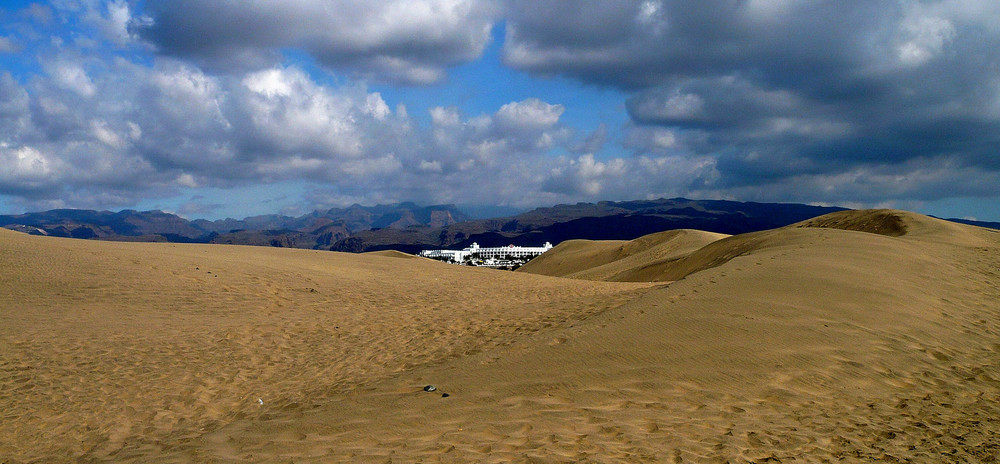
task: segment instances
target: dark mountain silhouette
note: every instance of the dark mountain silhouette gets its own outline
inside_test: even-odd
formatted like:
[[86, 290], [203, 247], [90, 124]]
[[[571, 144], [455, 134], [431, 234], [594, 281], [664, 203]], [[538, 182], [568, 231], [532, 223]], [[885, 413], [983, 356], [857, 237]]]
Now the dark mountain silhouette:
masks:
[[[358, 205], [313, 212], [299, 217], [268, 215], [211, 221], [199, 219], [191, 221], [166, 212], [125, 210], [117, 212], [63, 209], [17, 215], [0, 216], [0, 226], [30, 234], [103, 240], [214, 243], [319, 249], [352, 252], [395, 250], [411, 253], [434, 248], [463, 248], [476, 242], [483, 246], [502, 246], [509, 245], [537, 246], [547, 241], [556, 244], [569, 239], [629, 240], [655, 232], [681, 228], [733, 234], [776, 228], [845, 208], [776, 203], [762, 203], [675, 198], [637, 201], [581, 203], [540, 208], [511, 217], [471, 220], [453, 205], [421, 206], [411, 203], [365, 207]], [[950, 219], [956, 222], [1000, 229], [1000, 223]]]
[[403, 228], [413, 225], [444, 226], [467, 220], [467, 216], [452, 205], [419, 206], [411, 202], [367, 207], [356, 204], [346, 208], [335, 208], [324, 211], [317, 210], [309, 214], [298, 217], [275, 215], [265, 215], [249, 217], [241, 220], [229, 218], [221, 220], [209, 221], [201, 219], [192, 221], [192, 225], [205, 231], [223, 233], [239, 230], [276, 230], [313, 231], [331, 224], [336, 224], [351, 233], [374, 228]]
[[205, 231], [200, 229], [181, 217], [160, 211], [150, 211], [140, 212], [132, 210], [125, 210], [118, 212], [65, 209], [59, 209], [42, 212], [17, 215], [0, 216], [0, 226], [14, 229], [26, 227], [34, 229], [30, 233], [49, 235], [63, 237], [111, 239], [122, 237], [148, 237], [150, 241], [156, 240], [156, 235], [162, 240], [172, 237], [192, 239], [205, 235]]
[[339, 240], [349, 237], [353, 233], [374, 227], [391, 229], [416, 226], [431, 227], [449, 226], [468, 218], [453, 205], [420, 206], [410, 203], [367, 207], [356, 205], [347, 208], [313, 212], [299, 217], [268, 215], [250, 217], [240, 220], [228, 218], [223, 220], [211, 221], [201, 219], [189, 221], [176, 215], [159, 211], [143, 211], [125, 210], [118, 212], [64, 209], [17, 215], [0, 216], [0, 226], [33, 234], [87, 239], [216, 243], [327, 249]]
[[393, 230], [373, 229], [356, 233], [333, 244], [330, 249], [337, 251], [361, 252], [391, 249], [411, 253], [430, 248], [462, 248], [475, 242], [483, 246], [504, 246], [510, 244], [526, 246], [537, 246], [547, 241], [555, 244], [570, 239], [615, 239], [628, 240], [659, 231], [684, 228], [731, 234], [736, 234], [779, 227], [843, 209], [799, 204], [762, 203], [675, 198], [667, 199], [615, 202], [581, 203], [540, 208], [513, 217], [467, 221], [443, 227], [414, 227]]
[[1000, 229], [1000, 222], [993, 222], [973, 220], [954, 218], [948, 218], [947, 220], [953, 222], [982, 227], [994, 229]]

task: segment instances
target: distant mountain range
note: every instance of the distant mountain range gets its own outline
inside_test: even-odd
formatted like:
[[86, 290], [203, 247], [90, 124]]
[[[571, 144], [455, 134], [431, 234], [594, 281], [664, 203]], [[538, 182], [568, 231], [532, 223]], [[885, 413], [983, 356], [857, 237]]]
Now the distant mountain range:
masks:
[[418, 206], [412, 202], [368, 207], [354, 205], [347, 208], [313, 212], [299, 217], [268, 215], [249, 217], [241, 220], [229, 219], [210, 221], [201, 219], [190, 221], [173, 214], [157, 211], [142, 211], [126, 210], [118, 212], [64, 209], [17, 215], [0, 216], [0, 226], [33, 234], [75, 238], [129, 241], [156, 241], [198, 243], [221, 243], [322, 249], [357, 232], [375, 228], [442, 227], [466, 220], [467, 216], [452, 205]]
[[954, 218], [950, 218], [946, 220], [959, 223], [994, 229], [1000, 229], [1000, 222], [994, 222], [982, 221], [963, 219]]
[[[693, 229], [730, 234], [737, 234], [780, 227], [845, 208], [778, 203], [762, 203], [675, 198], [643, 201], [581, 203], [540, 208], [511, 217], [471, 220], [453, 205], [420, 206], [410, 202], [368, 207], [358, 205], [315, 212], [298, 217], [269, 215], [211, 221], [201, 219], [188, 220], [166, 212], [125, 210], [117, 212], [63, 209], [17, 215], [0, 216], [0, 226], [33, 234], [88, 239], [233, 244], [316, 249], [352, 252], [395, 250], [411, 253], [430, 248], [463, 248], [476, 242], [483, 246], [525, 245], [536, 246], [548, 241], [554, 244], [570, 239], [630, 240], [651, 233], [674, 229]], [[958, 222], [1000, 229], [1000, 223], [954, 220]]]
[[512, 217], [466, 221], [442, 227], [417, 227], [402, 229], [373, 229], [359, 232], [332, 244], [331, 249], [337, 251], [360, 252], [390, 249], [412, 253], [429, 248], [462, 248], [476, 242], [483, 246], [504, 246], [509, 244], [525, 246], [537, 246], [547, 241], [556, 244], [568, 239], [628, 240], [652, 233], [674, 229], [697, 229], [706, 231], [733, 234], [776, 228], [824, 214], [845, 209], [797, 204], [762, 203], [675, 198], [667, 199], [614, 202], [582, 203], [540, 208]]

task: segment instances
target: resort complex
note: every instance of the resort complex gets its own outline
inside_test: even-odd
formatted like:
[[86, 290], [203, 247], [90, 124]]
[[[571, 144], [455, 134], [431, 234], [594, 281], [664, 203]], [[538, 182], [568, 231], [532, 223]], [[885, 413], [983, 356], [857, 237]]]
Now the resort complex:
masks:
[[546, 242], [542, 247], [525, 247], [510, 245], [503, 247], [480, 247], [477, 242], [461, 250], [422, 250], [418, 256], [461, 264], [497, 268], [513, 268], [518, 267], [533, 258], [553, 248], [552, 243]]

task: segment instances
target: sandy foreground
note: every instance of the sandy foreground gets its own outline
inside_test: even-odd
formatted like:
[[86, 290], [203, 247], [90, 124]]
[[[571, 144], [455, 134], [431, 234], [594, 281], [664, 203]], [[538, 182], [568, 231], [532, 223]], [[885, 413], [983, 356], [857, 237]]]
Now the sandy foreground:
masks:
[[0, 230], [0, 463], [85, 461], [162, 462], [993, 462], [1000, 459], [1000, 233], [897, 211], [842, 212], [778, 230], [728, 237], [687, 230], [618, 243], [573, 241], [553, 250], [516, 273], [453, 266], [393, 253], [360, 255], [234, 246], [95, 242], [36, 237]]

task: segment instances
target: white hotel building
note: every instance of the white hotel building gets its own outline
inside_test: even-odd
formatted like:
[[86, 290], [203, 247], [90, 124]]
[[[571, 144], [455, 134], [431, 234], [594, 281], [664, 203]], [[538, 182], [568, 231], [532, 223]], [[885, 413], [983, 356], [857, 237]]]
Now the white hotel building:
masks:
[[431, 258], [448, 260], [459, 263], [463, 262], [468, 258], [474, 256], [484, 260], [493, 260], [507, 258], [533, 258], [549, 250], [554, 246], [547, 241], [542, 247], [525, 247], [510, 245], [503, 247], [480, 247], [477, 242], [461, 250], [424, 250], [419, 253], [419, 256]]

